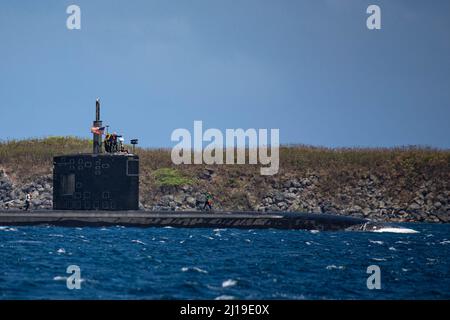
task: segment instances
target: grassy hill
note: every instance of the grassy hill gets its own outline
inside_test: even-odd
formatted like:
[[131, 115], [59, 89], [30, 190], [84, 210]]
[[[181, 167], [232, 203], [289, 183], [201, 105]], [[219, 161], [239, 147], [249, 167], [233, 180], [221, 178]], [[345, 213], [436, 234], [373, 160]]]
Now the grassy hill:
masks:
[[[450, 213], [450, 150], [441, 150], [417, 147], [387, 148], [346, 148], [334, 149], [298, 145], [280, 147], [280, 169], [278, 174], [273, 176], [260, 176], [260, 165], [173, 165], [170, 158], [170, 149], [146, 149], [138, 148], [136, 153], [140, 156], [141, 188], [140, 200], [146, 208], [183, 209], [195, 207], [195, 202], [201, 201], [202, 193], [207, 190], [215, 196], [215, 208], [268, 211], [279, 210], [318, 212], [337, 212], [341, 214], [372, 217], [380, 220], [433, 221], [445, 221]], [[16, 140], [0, 142], [0, 169], [4, 170], [15, 186], [19, 187], [43, 176], [52, 175], [52, 156], [75, 153], [91, 152], [92, 141], [73, 137], [50, 137], [42, 139]]]

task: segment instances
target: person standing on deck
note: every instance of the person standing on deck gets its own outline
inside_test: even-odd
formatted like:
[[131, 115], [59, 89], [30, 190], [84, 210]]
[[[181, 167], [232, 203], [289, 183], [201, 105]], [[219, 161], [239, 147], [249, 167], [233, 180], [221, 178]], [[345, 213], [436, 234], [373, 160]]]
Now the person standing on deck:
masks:
[[209, 208], [209, 210], [212, 210], [212, 199], [213, 199], [212, 195], [208, 192], [206, 192], [205, 197], [205, 203], [203, 207], [203, 210], [205, 210], [207, 205]]
[[24, 210], [27, 211], [28, 211], [29, 207], [30, 207], [31, 199], [31, 194], [29, 193], [28, 192], [26, 196]]

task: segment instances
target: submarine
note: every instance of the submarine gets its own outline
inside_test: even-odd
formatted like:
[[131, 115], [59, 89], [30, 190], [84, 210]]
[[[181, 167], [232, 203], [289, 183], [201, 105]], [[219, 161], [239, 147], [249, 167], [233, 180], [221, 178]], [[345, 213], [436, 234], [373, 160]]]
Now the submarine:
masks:
[[53, 210], [33, 210], [29, 211], [9, 210], [0, 212], [0, 225], [49, 225], [71, 227], [94, 226], [171, 227], [198, 228], [235, 228], [258, 229], [264, 228], [330, 231], [348, 230], [357, 231], [370, 231], [379, 230], [388, 226], [366, 219], [332, 214], [292, 212], [217, 211], [149, 211], [139, 210], [139, 156], [134, 153], [138, 139], [130, 140], [133, 147], [132, 153], [126, 150], [120, 136], [107, 134], [103, 142], [104, 129], [100, 116], [100, 100], [96, 99], [95, 119], [91, 130], [93, 134], [93, 153], [60, 155], [53, 157]]

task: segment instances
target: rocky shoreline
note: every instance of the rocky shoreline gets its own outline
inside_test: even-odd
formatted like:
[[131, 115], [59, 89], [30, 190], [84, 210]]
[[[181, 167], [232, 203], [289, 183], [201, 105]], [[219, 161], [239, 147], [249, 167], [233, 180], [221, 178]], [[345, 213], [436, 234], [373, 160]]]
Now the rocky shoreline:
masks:
[[[450, 190], [439, 190], [433, 180], [425, 181], [418, 187], [408, 191], [410, 202], [399, 201], [392, 192], [388, 190], [381, 178], [371, 174], [363, 174], [351, 184], [345, 185], [331, 193], [324, 192], [322, 185], [323, 177], [318, 174], [311, 174], [300, 177], [283, 177], [265, 182], [264, 189], [257, 194], [251, 190], [240, 191], [238, 200], [233, 200], [234, 194], [215, 194], [214, 210], [252, 210], [262, 212], [286, 211], [316, 213], [336, 213], [341, 215], [368, 218], [375, 221], [396, 222], [425, 222], [446, 223], [450, 222]], [[200, 184], [196, 185], [188, 184], [169, 188], [153, 186], [149, 196], [147, 181], [142, 182], [140, 209], [145, 210], [163, 210], [167, 211], [190, 210], [201, 210], [204, 202], [204, 182], [211, 184], [217, 183], [218, 173], [213, 169], [205, 169], [199, 173], [198, 177]], [[27, 183], [15, 183], [4, 170], [0, 168], [0, 210], [17, 209], [23, 208], [26, 194], [30, 192], [32, 196], [31, 209], [52, 209], [52, 174], [40, 176]]]
[[[262, 212], [271, 212], [282, 211], [316, 213], [335, 213], [341, 215], [371, 219], [375, 221], [394, 222], [425, 222], [446, 223], [450, 222], [450, 192], [436, 190], [432, 183], [422, 186], [414, 195], [413, 201], [409, 203], [402, 203], [391, 197], [387, 197], [382, 187], [376, 186], [379, 181], [375, 176], [368, 176], [361, 179], [355, 188], [346, 186], [332, 197], [325, 195], [319, 190], [320, 176], [312, 175], [307, 177], [288, 179], [283, 182], [275, 182], [269, 185], [268, 190], [255, 199], [251, 199], [251, 193], [243, 194], [248, 205], [240, 208], [224, 206], [219, 202], [214, 204], [217, 210], [252, 210]], [[182, 210], [201, 209], [204, 202], [204, 196], [201, 192], [190, 186], [183, 186], [174, 190], [169, 194], [159, 193], [155, 198], [157, 205], [143, 203], [143, 207], [148, 210]], [[352, 200], [358, 198], [358, 205]]]

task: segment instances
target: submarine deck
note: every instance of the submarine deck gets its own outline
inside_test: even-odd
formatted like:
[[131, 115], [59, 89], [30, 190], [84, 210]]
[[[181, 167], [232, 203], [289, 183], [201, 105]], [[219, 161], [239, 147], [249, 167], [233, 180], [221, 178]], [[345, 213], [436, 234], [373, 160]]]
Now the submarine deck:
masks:
[[248, 229], [259, 228], [292, 229], [318, 230], [329, 231], [351, 228], [366, 224], [369, 220], [360, 218], [348, 217], [331, 214], [319, 214], [284, 212], [262, 213], [256, 212], [223, 211], [215, 212], [187, 211], [83, 211], [55, 210], [17, 211], [8, 210], [0, 212], [0, 225], [50, 225], [71, 227], [96, 226], [108, 226], [115, 225], [139, 227], [164, 227], [169, 226], [173, 227], [216, 228], [244, 228]]

